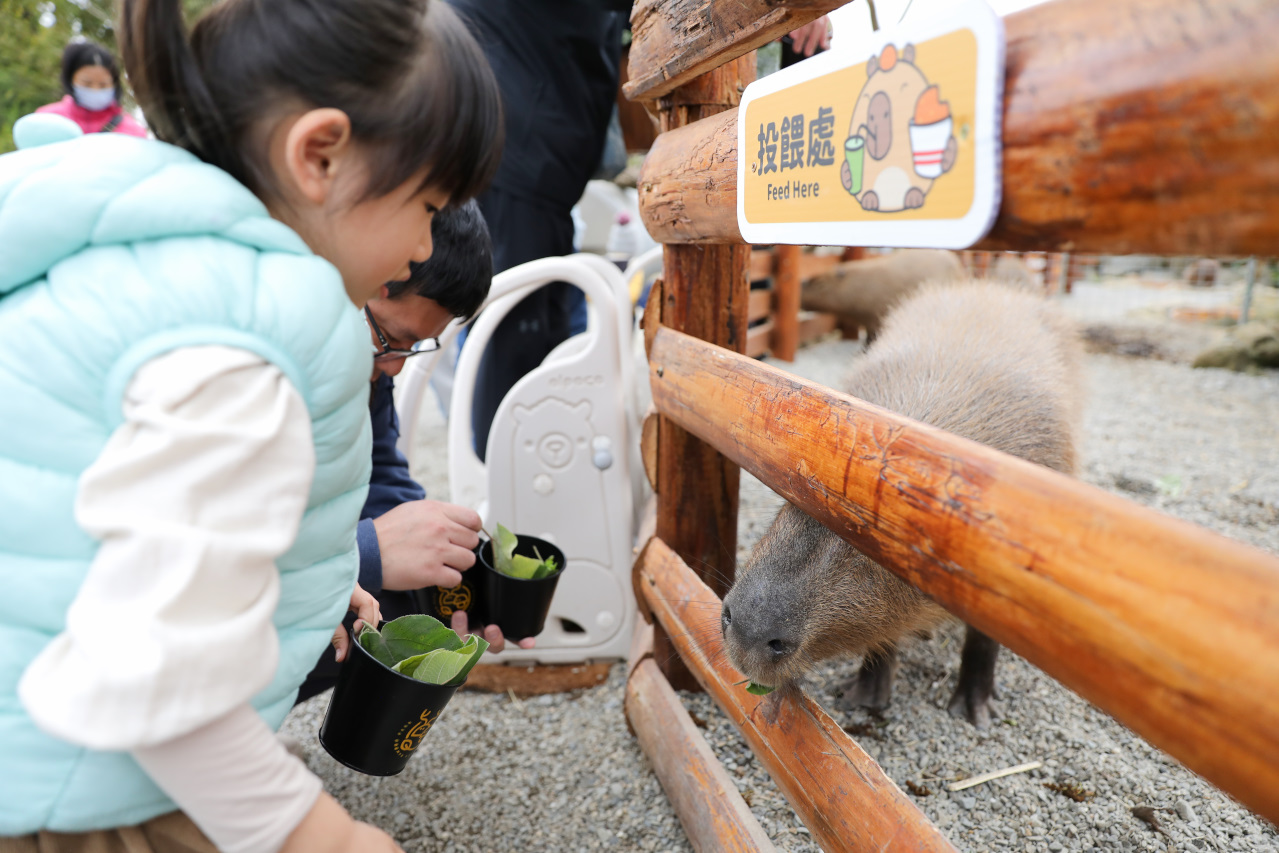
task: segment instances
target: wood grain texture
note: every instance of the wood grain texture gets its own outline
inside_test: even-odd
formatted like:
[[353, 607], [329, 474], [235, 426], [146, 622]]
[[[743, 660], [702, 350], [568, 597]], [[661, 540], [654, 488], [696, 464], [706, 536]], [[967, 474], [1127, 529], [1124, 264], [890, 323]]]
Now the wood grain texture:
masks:
[[1268, 819], [1279, 816], [1279, 559], [1069, 478], [663, 328], [650, 353], [654, 404], [666, 417], [708, 442], [872, 558], [922, 589], [952, 613], [1009, 647]]
[[650, 486], [654, 492], [659, 491], [658, 471], [657, 467], [658, 453], [658, 427], [659, 417], [654, 409], [646, 414], [641, 426], [641, 455], [646, 476]]
[[[719, 591], [728, 590], [735, 574], [739, 469], [715, 450], [663, 416], [657, 426], [657, 460], [658, 504], [656, 532]], [[663, 283], [658, 314], [648, 319], [736, 352], [743, 352], [747, 342], [749, 246], [666, 246], [663, 253]], [[660, 116], [663, 128], [704, 117], [738, 102], [742, 87], [754, 78], [753, 53], [673, 91]], [[697, 683], [680, 662], [663, 630], [655, 632], [655, 657], [668, 680], [678, 689], [697, 689]]]
[[465, 689], [499, 693], [513, 692], [517, 697], [523, 697], [565, 692], [598, 686], [606, 681], [611, 667], [608, 663], [593, 664], [516, 665], [492, 664], [482, 664], [474, 666], [467, 678]]
[[769, 353], [775, 324], [771, 319], [749, 329], [747, 337], [747, 343], [744, 354], [752, 358], [763, 357]]
[[[1269, 256], [1279, 244], [1279, 55], [1279, 4], [1263, 0], [1125, 0], [1119, 10], [1113, 0], [1058, 0], [1006, 17], [1008, 52], [1003, 132], [1004, 168], [1001, 211], [993, 229], [978, 247], [997, 250]], [[736, 112], [659, 136], [645, 163], [639, 184], [642, 217], [650, 233], [661, 242], [741, 242], [736, 217]]]
[[773, 292], [768, 289], [751, 289], [749, 293], [748, 322], [751, 323], [768, 317], [772, 312]]
[[629, 55], [628, 81], [623, 87], [624, 96], [634, 100], [652, 99], [665, 95], [716, 68], [798, 28], [845, 3], [849, 0], [738, 0], [728, 3], [711, 0], [638, 0], [633, 7], [631, 18], [632, 42]]
[[793, 363], [799, 342], [799, 321], [801, 286], [801, 275], [800, 264], [803, 254], [801, 248], [797, 246], [778, 245], [776, 249], [776, 276], [774, 284], [774, 317], [769, 349], [774, 358]]
[[719, 629], [718, 599], [663, 541], [652, 539], [638, 567], [641, 588], [650, 607], [699, 681], [733, 723], [824, 851], [954, 851], [951, 845], [862, 749], [815, 703], [801, 691], [789, 696], [757, 697], [735, 683], [743, 679], [728, 663]]
[[678, 817], [694, 850], [700, 853], [772, 852], [775, 848], [656, 664], [650, 657], [638, 665], [628, 680], [625, 699], [627, 719]]

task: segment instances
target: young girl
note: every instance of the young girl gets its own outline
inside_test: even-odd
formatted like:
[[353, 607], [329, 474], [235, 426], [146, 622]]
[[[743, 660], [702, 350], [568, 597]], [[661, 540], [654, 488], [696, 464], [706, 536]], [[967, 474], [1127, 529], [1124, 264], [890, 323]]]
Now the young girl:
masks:
[[398, 850], [388, 835], [352, 819], [272, 734], [354, 595], [356, 522], [369, 478], [369, 335], [357, 307], [429, 254], [433, 212], [475, 194], [490, 178], [499, 156], [500, 100], [492, 75], [470, 35], [443, 3], [425, 0], [224, 0], [194, 26], [188, 43], [178, 0], [124, 0], [119, 28], [124, 64], [158, 142], [102, 133], [0, 157], [0, 589], [0, 851], [231, 851], [249, 853]]
[[60, 78], [65, 95], [61, 100], [38, 108], [36, 113], [49, 113], [62, 116], [76, 123], [84, 133], [99, 133], [116, 132], [144, 138], [147, 131], [122, 109], [119, 102], [120, 86], [120, 75], [115, 59], [107, 49], [93, 42], [81, 41], [66, 45], [62, 57]]

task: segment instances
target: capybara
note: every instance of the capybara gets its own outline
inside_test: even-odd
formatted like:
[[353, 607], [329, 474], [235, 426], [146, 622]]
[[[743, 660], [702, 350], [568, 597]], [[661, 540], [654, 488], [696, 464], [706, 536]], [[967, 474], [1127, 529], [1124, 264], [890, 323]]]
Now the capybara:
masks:
[[876, 257], [845, 262], [812, 279], [803, 286], [801, 300], [803, 309], [833, 313], [838, 316], [842, 324], [856, 324], [866, 329], [868, 342], [873, 341], [885, 316], [891, 308], [924, 283], [956, 280], [966, 275], [962, 263], [954, 252], [928, 249], [907, 249]]
[[[1079, 343], [1072, 327], [1043, 296], [987, 280], [925, 286], [888, 315], [880, 337], [856, 364], [846, 390], [861, 399], [1005, 452], [1065, 473], [1073, 473], [1082, 396]], [[890, 699], [898, 642], [912, 635], [926, 633], [951, 617], [927, 596], [865, 556], [795, 506], [787, 504], [756, 547], [723, 602], [721, 624], [730, 661], [752, 681], [787, 688], [821, 660], [843, 655], [863, 655], [862, 668], [840, 701], [846, 706], [886, 707]], [[980, 727], [988, 726], [998, 644], [969, 626], [950, 712]]]

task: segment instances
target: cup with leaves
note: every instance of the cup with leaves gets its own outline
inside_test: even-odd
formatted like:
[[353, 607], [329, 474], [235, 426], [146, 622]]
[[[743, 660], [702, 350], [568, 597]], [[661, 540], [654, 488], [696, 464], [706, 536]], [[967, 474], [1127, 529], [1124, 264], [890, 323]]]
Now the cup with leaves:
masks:
[[483, 604], [485, 622], [499, 626], [507, 639], [518, 640], [535, 636], [543, 630], [555, 590], [565, 567], [565, 556], [561, 549], [547, 540], [527, 535], [516, 535], [498, 523], [495, 534], [480, 545], [477, 551], [479, 575], [476, 581]]
[[342, 666], [318, 738], [331, 756], [346, 766], [368, 775], [387, 776], [400, 773], [489, 644], [476, 634], [462, 638], [438, 620], [425, 614], [412, 614], [384, 623], [379, 630], [364, 624], [351, 645]]

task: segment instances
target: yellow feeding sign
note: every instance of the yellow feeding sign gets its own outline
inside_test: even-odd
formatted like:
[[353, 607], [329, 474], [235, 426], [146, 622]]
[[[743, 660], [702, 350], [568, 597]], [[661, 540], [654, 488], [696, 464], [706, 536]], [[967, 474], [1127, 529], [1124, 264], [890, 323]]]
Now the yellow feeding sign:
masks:
[[738, 170], [738, 221], [743, 238], [750, 243], [962, 248], [979, 241], [994, 223], [1000, 196], [1000, 123], [1004, 65], [1003, 22], [983, 0], [966, 0], [946, 18], [842, 40], [836, 48], [757, 81], [746, 88], [739, 111]]

